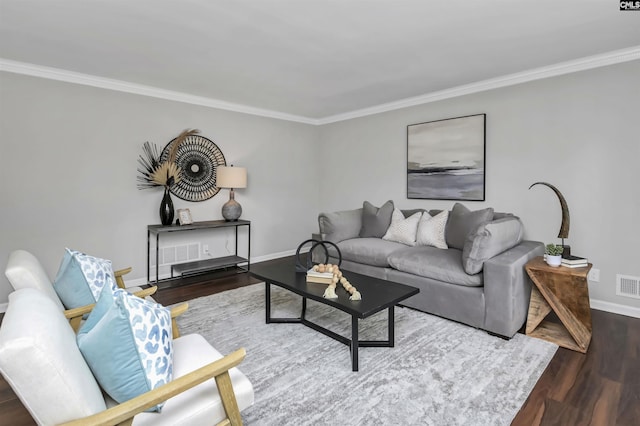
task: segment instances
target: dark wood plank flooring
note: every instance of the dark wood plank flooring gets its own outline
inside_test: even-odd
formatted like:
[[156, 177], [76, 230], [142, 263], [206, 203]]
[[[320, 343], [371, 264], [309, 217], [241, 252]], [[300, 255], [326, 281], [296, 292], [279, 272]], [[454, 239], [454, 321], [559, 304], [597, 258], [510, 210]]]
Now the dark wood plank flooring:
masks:
[[[560, 347], [518, 414], [511, 424], [517, 426], [546, 425], [640, 425], [640, 319], [592, 310], [593, 338], [587, 354], [580, 354]], [[226, 272], [193, 277], [185, 281], [187, 285], [160, 289], [155, 298], [158, 302], [167, 305], [252, 284], [259, 282], [244, 273], [237, 274]], [[4, 379], [0, 376], [0, 425], [18, 426], [35, 424]]]

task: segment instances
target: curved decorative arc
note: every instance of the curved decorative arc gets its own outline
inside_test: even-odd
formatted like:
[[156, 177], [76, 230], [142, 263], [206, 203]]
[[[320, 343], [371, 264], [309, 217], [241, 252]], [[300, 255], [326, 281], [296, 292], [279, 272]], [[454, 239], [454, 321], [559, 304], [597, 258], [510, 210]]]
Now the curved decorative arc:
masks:
[[565, 199], [559, 190], [554, 186], [548, 183], [544, 182], [535, 182], [528, 188], [530, 189], [536, 185], [543, 185], [548, 187], [553, 190], [556, 194], [560, 202], [562, 213], [562, 220], [558, 236], [558, 238], [568, 238], [570, 225], [570, 218], [569, 211], [567, 203]]

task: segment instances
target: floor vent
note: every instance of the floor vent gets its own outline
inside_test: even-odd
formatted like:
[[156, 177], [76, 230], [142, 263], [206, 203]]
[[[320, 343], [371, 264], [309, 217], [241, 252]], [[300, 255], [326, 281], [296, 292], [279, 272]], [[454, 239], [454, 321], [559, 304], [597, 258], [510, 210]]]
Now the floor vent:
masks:
[[[161, 247], [159, 251], [159, 257], [158, 261], [160, 266], [171, 265], [169, 264], [180, 263], [200, 259], [199, 252], [200, 254], [200, 243], [192, 243], [188, 244], [173, 246]], [[155, 253], [152, 251], [150, 262], [151, 266], [155, 266]]]
[[629, 276], [617, 274], [616, 277], [616, 294], [621, 296], [640, 299], [640, 277]]

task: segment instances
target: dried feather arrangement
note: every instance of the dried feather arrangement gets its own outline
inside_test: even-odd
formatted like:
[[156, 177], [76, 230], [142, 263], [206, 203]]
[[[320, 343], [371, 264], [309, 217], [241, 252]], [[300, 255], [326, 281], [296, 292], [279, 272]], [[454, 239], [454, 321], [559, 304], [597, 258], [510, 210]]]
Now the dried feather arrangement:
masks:
[[200, 131], [196, 129], [186, 129], [172, 142], [167, 161], [161, 162], [161, 156], [156, 145], [148, 142], [143, 143], [143, 154], [139, 156], [138, 162], [139, 166], [137, 170], [140, 174], [137, 178], [138, 184], [138, 189], [147, 189], [162, 186], [168, 189], [169, 188], [180, 181], [181, 169], [176, 163], [176, 155], [179, 147], [186, 138], [191, 135], [197, 134]]

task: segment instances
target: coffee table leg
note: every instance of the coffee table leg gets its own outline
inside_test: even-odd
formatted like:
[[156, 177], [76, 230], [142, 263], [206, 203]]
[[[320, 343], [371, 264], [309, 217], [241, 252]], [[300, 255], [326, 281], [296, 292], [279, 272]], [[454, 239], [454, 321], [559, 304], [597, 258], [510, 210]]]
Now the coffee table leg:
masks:
[[394, 306], [390, 306], [388, 310], [388, 333], [389, 347], [394, 347]]
[[352, 335], [351, 344], [352, 366], [352, 371], [358, 371], [359, 368], [358, 363], [358, 347], [359, 343], [358, 330], [358, 319], [356, 316], [352, 316]]
[[305, 318], [307, 305], [307, 298], [303, 296], [302, 301], [301, 319], [302, 320], [306, 319]]
[[268, 325], [271, 321], [270, 311], [270, 283], [265, 281], [265, 297], [266, 317], [266, 322]]

